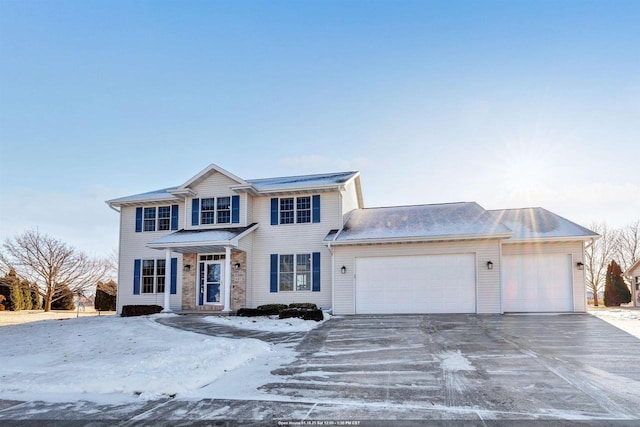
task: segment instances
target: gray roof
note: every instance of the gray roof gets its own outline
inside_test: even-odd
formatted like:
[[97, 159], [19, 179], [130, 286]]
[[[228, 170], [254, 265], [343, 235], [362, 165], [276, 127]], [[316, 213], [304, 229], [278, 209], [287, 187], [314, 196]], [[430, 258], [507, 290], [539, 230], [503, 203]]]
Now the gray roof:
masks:
[[533, 207], [529, 208], [493, 210], [488, 211], [493, 215], [497, 222], [505, 225], [514, 231], [511, 240], [530, 239], [541, 239], [569, 237], [569, 238], [592, 237], [597, 237], [598, 234], [588, 229], [570, 221], [541, 207]]
[[143, 193], [113, 199], [106, 202], [112, 204], [122, 204], [140, 202], [161, 200], [168, 199], [175, 199], [175, 196], [168, 192], [179, 187], [170, 187], [166, 188]]
[[512, 231], [504, 225], [496, 222], [494, 217], [475, 202], [461, 202], [459, 203], [373, 208], [354, 210], [345, 225], [342, 231], [338, 233], [336, 238], [330, 240], [337, 243], [358, 241], [394, 239], [408, 240], [412, 239], [423, 240], [436, 240], [440, 238], [469, 238], [508, 237]]
[[253, 185], [258, 191], [262, 191], [310, 187], [319, 187], [343, 184], [359, 172], [352, 171], [348, 172], [342, 172], [322, 174], [295, 176], [246, 180]]
[[151, 245], [170, 244], [185, 244], [194, 243], [217, 242], [222, 242], [229, 241], [255, 226], [255, 223], [245, 227], [221, 228], [213, 229], [191, 230], [180, 230], [170, 234], [161, 237], [148, 243]]

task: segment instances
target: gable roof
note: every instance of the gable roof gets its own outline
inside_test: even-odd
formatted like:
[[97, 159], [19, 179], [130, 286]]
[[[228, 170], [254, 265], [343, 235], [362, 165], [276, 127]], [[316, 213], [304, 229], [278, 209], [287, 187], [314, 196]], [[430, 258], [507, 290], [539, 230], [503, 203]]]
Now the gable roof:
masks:
[[267, 195], [286, 192], [310, 192], [326, 190], [333, 191], [345, 185], [351, 180], [356, 180], [356, 190], [359, 203], [362, 207], [362, 194], [359, 181], [360, 173], [355, 171], [320, 174], [244, 180], [215, 165], [211, 164], [182, 185], [113, 199], [106, 202], [110, 207], [165, 201], [178, 201], [187, 196], [193, 196], [197, 194], [190, 187], [205, 179], [213, 173], [218, 172], [238, 183], [229, 187], [231, 189], [240, 192], [246, 191], [253, 195]]
[[600, 237], [597, 233], [570, 221], [541, 207], [530, 207], [530, 208], [490, 210], [497, 223], [503, 224], [513, 230], [513, 235], [510, 240], [515, 241], [525, 240], [529, 241], [534, 240], [548, 239], [559, 240], [565, 239], [574, 240], [585, 240]]
[[166, 235], [152, 241], [147, 244], [148, 247], [154, 249], [170, 249], [175, 252], [186, 253], [209, 252], [215, 249], [230, 245], [236, 248], [240, 239], [258, 228], [258, 224], [254, 223], [244, 227], [218, 228], [214, 229], [180, 230]]
[[324, 241], [334, 244], [350, 244], [377, 243], [395, 241], [422, 241], [451, 240], [510, 237], [512, 232], [508, 227], [495, 221], [492, 215], [475, 202], [461, 202], [457, 203], [371, 208], [354, 210], [342, 229], [338, 232], [331, 231]]
[[638, 259], [635, 263], [630, 266], [624, 273], [625, 276], [630, 276], [632, 275], [632, 271], [638, 267], [639, 265], [640, 267], [640, 259]]

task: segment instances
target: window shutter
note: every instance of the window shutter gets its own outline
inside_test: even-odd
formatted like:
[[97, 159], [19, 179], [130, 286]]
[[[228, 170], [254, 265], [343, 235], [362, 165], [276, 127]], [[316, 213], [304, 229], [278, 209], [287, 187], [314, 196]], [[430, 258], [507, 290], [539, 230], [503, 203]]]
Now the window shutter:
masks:
[[312, 292], [319, 292], [321, 288], [320, 281], [321, 276], [320, 275], [320, 263], [321, 258], [319, 252], [313, 252], [312, 255]]
[[231, 219], [232, 223], [236, 224], [240, 222], [240, 197], [237, 195], [233, 195], [231, 199]]
[[143, 208], [141, 207], [137, 207], [136, 210], [135, 228], [135, 232], [142, 232], [143, 220]]
[[138, 295], [140, 294], [140, 290], [141, 268], [141, 260], [139, 259], [135, 259], [134, 262], [134, 274], [133, 293], [134, 295]]
[[205, 267], [205, 264], [201, 262], [199, 265], [200, 266], [199, 270], [200, 274], [199, 278], [198, 295], [199, 306], [205, 305], [204, 304], [204, 285], [203, 281], [205, 273], [204, 271]]
[[278, 291], [278, 254], [271, 254], [270, 269], [270, 292], [274, 293]]
[[315, 223], [320, 223], [320, 195], [313, 195], [312, 198], [312, 222]]
[[178, 216], [179, 209], [178, 205], [172, 205], [171, 208], [171, 224], [170, 226], [171, 230], [177, 230], [178, 228]]
[[196, 198], [192, 199], [192, 226], [198, 226], [199, 224], [199, 214], [200, 200], [199, 198]]
[[177, 258], [171, 258], [171, 266], [170, 287], [170, 293], [173, 294], [177, 294]]
[[271, 201], [271, 225], [278, 225], [279, 220], [278, 217], [279, 199], [277, 198], [272, 198]]

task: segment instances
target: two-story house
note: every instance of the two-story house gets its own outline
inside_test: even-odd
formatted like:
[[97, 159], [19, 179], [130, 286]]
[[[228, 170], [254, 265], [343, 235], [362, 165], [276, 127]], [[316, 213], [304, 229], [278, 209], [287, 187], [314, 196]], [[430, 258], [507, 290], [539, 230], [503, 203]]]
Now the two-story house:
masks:
[[118, 313], [123, 305], [156, 304], [172, 311], [209, 310], [229, 311], [271, 303], [312, 302], [337, 314], [409, 313], [476, 313], [586, 311], [586, 301], [583, 269], [584, 243], [598, 235], [542, 208], [488, 211], [473, 202], [364, 209], [359, 172], [350, 172], [245, 180], [213, 164], [179, 186], [107, 201], [110, 207], [120, 212], [120, 238], [118, 288]]

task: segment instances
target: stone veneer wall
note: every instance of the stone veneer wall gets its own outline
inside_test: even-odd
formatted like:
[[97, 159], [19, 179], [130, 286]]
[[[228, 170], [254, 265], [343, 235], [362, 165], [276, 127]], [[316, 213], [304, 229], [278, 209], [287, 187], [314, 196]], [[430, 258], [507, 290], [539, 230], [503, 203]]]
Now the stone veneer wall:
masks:
[[187, 254], [183, 254], [183, 265], [191, 265], [189, 272], [183, 270], [182, 279], [182, 304], [181, 306], [183, 310], [192, 310], [196, 308], [196, 279], [198, 267], [197, 260], [197, 254], [185, 253]]
[[[246, 306], [246, 294], [247, 258], [246, 252], [240, 251], [233, 251], [231, 258], [231, 266], [232, 270], [231, 275], [231, 310], [235, 311]], [[240, 269], [236, 270], [233, 266], [238, 262], [240, 265]]]

